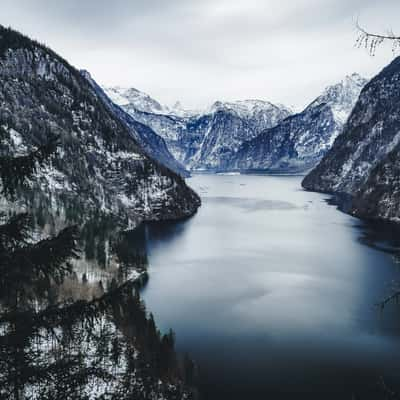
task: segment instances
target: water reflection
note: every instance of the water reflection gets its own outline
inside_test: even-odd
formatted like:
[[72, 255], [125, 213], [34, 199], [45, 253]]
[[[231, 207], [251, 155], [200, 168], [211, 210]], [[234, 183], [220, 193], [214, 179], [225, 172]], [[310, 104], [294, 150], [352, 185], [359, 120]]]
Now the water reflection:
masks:
[[194, 365], [188, 357], [180, 358], [175, 352], [175, 337], [172, 331], [162, 335], [157, 328], [152, 315], [148, 313], [139, 295], [146, 275], [147, 257], [145, 246], [145, 228], [141, 227], [134, 232], [122, 232], [108, 219], [89, 222], [82, 229], [68, 228], [58, 236], [32, 244], [28, 242], [24, 221], [17, 218], [8, 225], [1, 225], [0, 246], [1, 291], [0, 296], [0, 398], [17, 400], [24, 399], [140, 399], [145, 400], [159, 398], [176, 399], [193, 397], [188, 385], [192, 385], [194, 377]]
[[206, 199], [207, 202], [213, 202], [221, 204], [227, 204], [231, 206], [242, 208], [248, 212], [253, 212], [261, 210], [289, 210], [297, 208], [295, 204], [289, 202], [281, 201], [262, 200], [258, 199], [246, 198], [241, 198], [237, 197], [233, 198], [225, 196], [214, 197], [208, 196]]
[[399, 256], [400, 254], [400, 229], [398, 225], [386, 223], [369, 221], [361, 223], [358, 226], [361, 232], [360, 241], [364, 244], [382, 251], [388, 252], [388, 253]]
[[190, 352], [200, 365], [202, 376], [202, 391], [205, 399], [277, 398], [352, 398], [373, 399], [383, 395], [377, 383], [381, 375], [397, 390], [400, 349], [399, 310], [392, 304], [382, 315], [374, 305], [392, 290], [392, 283], [399, 278], [397, 265], [394, 259], [397, 244], [386, 240], [399, 237], [392, 232], [382, 232], [340, 212], [325, 202], [326, 196], [302, 191], [300, 187], [301, 177], [283, 176], [201, 176], [193, 177], [191, 184], [203, 194], [203, 205], [196, 216], [188, 221], [167, 227], [151, 226], [148, 231], [149, 266], [151, 278], [143, 293], [147, 305], [155, 314], [163, 329], [174, 327], [177, 333], [179, 349]]

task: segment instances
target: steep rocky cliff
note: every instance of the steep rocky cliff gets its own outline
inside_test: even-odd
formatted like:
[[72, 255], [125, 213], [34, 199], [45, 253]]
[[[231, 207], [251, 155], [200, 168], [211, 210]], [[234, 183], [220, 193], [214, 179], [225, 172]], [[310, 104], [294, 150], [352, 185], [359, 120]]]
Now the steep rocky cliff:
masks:
[[354, 109], [345, 126], [343, 134], [338, 137], [331, 149], [316, 168], [304, 179], [303, 185], [306, 189], [336, 194], [342, 200], [346, 198], [346, 210], [355, 215], [368, 218], [396, 221], [400, 221], [400, 180], [399, 176], [400, 136], [400, 57], [395, 60], [365, 86]]
[[198, 131], [201, 130], [202, 136], [198, 148], [193, 154], [189, 154], [185, 162], [191, 170], [204, 170], [223, 171], [231, 169], [231, 159], [243, 143], [257, 136], [259, 132], [264, 129], [273, 127], [286, 117], [290, 115], [290, 111], [282, 106], [277, 106], [265, 101], [257, 100], [244, 100], [246, 101], [228, 102], [216, 102], [205, 116], [191, 120], [189, 126], [190, 132], [193, 127]]
[[3, 137], [1, 153], [14, 155], [23, 154], [46, 142], [51, 137], [58, 137], [59, 144], [57, 156], [43, 168], [24, 195], [27, 207], [48, 215], [56, 215], [62, 220], [81, 220], [94, 213], [114, 214], [134, 226], [142, 220], [155, 220], [185, 217], [194, 213], [200, 203], [199, 197], [187, 186], [182, 178], [150, 157], [134, 137], [126, 122], [120, 120], [83, 75], [51, 50], [14, 31], [0, 27], [0, 125]]
[[267, 129], [254, 138], [244, 143], [232, 157], [229, 163], [231, 169], [242, 170], [269, 170], [293, 172], [306, 170], [316, 165], [331, 147], [334, 141], [339, 134], [358, 97], [360, 92], [366, 81], [357, 74], [353, 74], [337, 84], [329, 87], [302, 112], [288, 117], [273, 128]]
[[135, 89], [105, 88], [106, 92], [114, 102], [118, 104], [135, 119], [150, 127], [166, 141], [169, 150], [177, 160], [191, 170], [198, 170], [217, 171], [230, 169], [230, 160], [242, 143], [255, 137], [263, 130], [272, 127], [291, 114], [290, 110], [281, 105], [275, 105], [269, 102], [260, 100], [247, 100], [231, 102], [216, 102], [207, 110], [197, 112], [165, 107], [149, 96]]

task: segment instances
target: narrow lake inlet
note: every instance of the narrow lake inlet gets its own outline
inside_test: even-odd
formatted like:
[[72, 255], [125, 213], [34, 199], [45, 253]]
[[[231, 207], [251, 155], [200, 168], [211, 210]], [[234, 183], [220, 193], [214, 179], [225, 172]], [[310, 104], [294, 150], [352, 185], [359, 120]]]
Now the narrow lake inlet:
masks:
[[358, 220], [342, 213], [326, 202], [327, 196], [301, 190], [301, 176], [196, 175], [187, 182], [202, 196], [202, 207], [193, 218], [183, 222], [151, 225], [146, 227], [150, 281], [143, 291], [143, 298], [163, 331], [173, 328], [176, 333], [178, 350], [189, 353], [199, 365], [201, 394], [203, 399], [244, 399], [286, 398], [329, 399], [347, 398], [374, 399], [381, 394], [381, 379], [395, 387], [400, 360], [399, 314], [395, 306], [389, 306], [381, 314], [374, 305], [391, 291], [393, 282], [399, 278], [397, 247], [385, 242], [384, 235]]

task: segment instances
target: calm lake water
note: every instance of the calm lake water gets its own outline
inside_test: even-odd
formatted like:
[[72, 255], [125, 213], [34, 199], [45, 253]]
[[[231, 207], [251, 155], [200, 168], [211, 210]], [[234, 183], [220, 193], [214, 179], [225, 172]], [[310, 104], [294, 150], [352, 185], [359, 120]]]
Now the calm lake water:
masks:
[[178, 351], [189, 353], [199, 366], [202, 399], [210, 399], [375, 399], [384, 398], [380, 382], [382, 378], [388, 387], [400, 390], [400, 306], [390, 305], [381, 313], [374, 305], [390, 292], [400, 276], [395, 233], [378, 230], [340, 212], [326, 202], [328, 196], [302, 191], [300, 176], [198, 175], [187, 181], [202, 197], [203, 204], [196, 216], [183, 222], [147, 226], [147, 239], [150, 281], [142, 293], [147, 306], [153, 313], [161, 330], [173, 328], [176, 333]]

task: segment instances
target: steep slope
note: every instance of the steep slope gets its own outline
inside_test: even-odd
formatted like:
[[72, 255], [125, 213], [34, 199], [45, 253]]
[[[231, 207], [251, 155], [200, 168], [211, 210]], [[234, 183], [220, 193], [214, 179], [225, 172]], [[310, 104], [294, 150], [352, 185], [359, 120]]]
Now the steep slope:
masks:
[[117, 86], [118, 87], [104, 87], [103, 89], [106, 94], [116, 104], [120, 106], [130, 105], [134, 105], [137, 110], [145, 112], [156, 113], [168, 113], [168, 109], [160, 104], [160, 103], [151, 97], [149, 95], [134, 88], [125, 88]]
[[[151, 128], [135, 120], [131, 115], [126, 112], [117, 104], [111, 100], [103, 90], [93, 79], [87, 71], [82, 71], [82, 75], [87, 79], [94, 89], [96, 93], [103, 101], [114, 115], [115, 115], [124, 123], [140, 146], [152, 158], [156, 160], [181, 176], [188, 177], [190, 174], [172, 155], [168, 149], [166, 144], [163, 138], [155, 133]], [[139, 92], [135, 89], [130, 89], [127, 93], [139, 93], [135, 98], [144, 103], [148, 108], [152, 108], [162, 107], [157, 102], [146, 95]]]
[[138, 111], [133, 105], [122, 106], [124, 110], [136, 120], [151, 128], [155, 132], [164, 139], [169, 151], [178, 162], [187, 167], [184, 162], [191, 140], [186, 128], [190, 120], [188, 119], [173, 115], [147, 113], [149, 112]]
[[124, 108], [127, 107], [132, 107], [134, 110], [146, 113], [162, 115], [169, 115], [181, 117], [191, 117], [200, 114], [202, 111], [190, 110], [183, 108], [180, 102], [178, 101], [171, 107], [165, 105], [160, 103], [149, 95], [135, 88], [129, 88], [117, 86], [111, 87], [106, 86], [102, 88], [109, 98], [116, 104]]
[[353, 111], [345, 126], [343, 134], [338, 137], [332, 148], [317, 167], [304, 179], [303, 185], [305, 189], [337, 194], [342, 198], [347, 198], [346, 210], [355, 215], [363, 217], [397, 221], [400, 221], [400, 182], [399, 178], [400, 134], [400, 58], [397, 58], [365, 86]]
[[14, 31], [0, 27], [0, 125], [6, 139], [2, 144], [2, 154], [22, 154], [44, 142], [51, 136], [58, 136], [60, 144], [57, 157], [40, 172], [25, 195], [26, 203], [43, 214], [51, 215], [57, 213], [61, 220], [82, 220], [95, 212], [116, 215], [134, 226], [143, 219], [154, 220], [184, 217], [194, 213], [201, 202], [197, 196], [180, 177], [149, 157], [136, 141], [125, 123], [120, 121], [85, 78], [65, 61], [51, 50]]
[[232, 157], [230, 164], [231, 169], [246, 170], [257, 169], [262, 170], [293, 171], [303, 171], [315, 166], [329, 149], [340, 132], [358, 97], [360, 92], [366, 81], [357, 74], [353, 74], [334, 86], [329, 87], [301, 113], [290, 116], [274, 127], [263, 131], [256, 137], [244, 143]]
[[255, 137], [261, 130], [274, 126], [283, 119], [290, 115], [290, 111], [282, 106], [278, 107], [268, 102], [257, 100], [244, 100], [246, 101], [228, 102], [225, 103], [219, 102], [214, 103], [209, 113], [210, 117], [209, 122], [205, 128], [203, 135], [202, 141], [197, 152], [185, 162], [192, 169], [221, 170], [230, 169], [230, 161], [233, 155], [239, 148], [241, 144]]
[[290, 115], [291, 111], [283, 106], [277, 106], [265, 101], [257, 100], [248, 100], [232, 102], [216, 102], [206, 111], [198, 114], [185, 110], [174, 114], [174, 110], [163, 107], [163, 113], [154, 113], [154, 107], [145, 106], [135, 98], [133, 102], [126, 96], [121, 101], [121, 91], [117, 97], [115, 89], [105, 89], [115, 102], [120, 102], [122, 108], [135, 119], [150, 127], [166, 141], [169, 150], [177, 160], [191, 170], [207, 170], [211, 171], [227, 169], [229, 165], [228, 161], [243, 142], [255, 137], [262, 130], [274, 126], [280, 121]]

